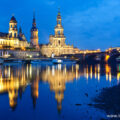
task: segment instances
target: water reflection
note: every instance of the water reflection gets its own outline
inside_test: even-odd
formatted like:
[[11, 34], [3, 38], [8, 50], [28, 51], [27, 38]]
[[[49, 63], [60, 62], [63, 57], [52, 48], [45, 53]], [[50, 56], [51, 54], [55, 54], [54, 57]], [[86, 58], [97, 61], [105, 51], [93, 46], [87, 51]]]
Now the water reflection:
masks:
[[72, 81], [77, 80], [81, 77], [85, 77], [88, 83], [89, 79], [96, 79], [99, 83], [100, 81], [100, 76], [106, 75], [106, 81], [107, 81], [111, 82], [114, 77], [116, 77], [119, 84], [120, 76], [120, 65], [118, 65], [115, 67], [114, 68], [107, 64], [105, 65], [95, 64], [97, 65], [80, 65], [76, 64], [70, 65], [35, 65], [29, 64], [25, 65], [14, 65], [8, 65], [0, 66], [0, 94], [4, 94], [7, 93], [9, 98], [9, 104], [12, 109], [15, 109], [17, 104], [18, 94], [22, 97], [22, 94], [25, 90], [27, 86], [30, 86], [31, 88], [31, 96], [33, 101], [33, 105], [35, 108], [36, 104], [36, 100], [38, 99], [39, 95], [39, 82], [42, 81], [43, 81], [43, 85], [44, 83], [48, 83], [50, 87], [50, 91], [53, 91], [55, 94], [55, 98], [57, 102], [57, 109], [60, 111], [62, 108], [62, 101], [64, 98], [64, 92], [66, 89], [66, 83], [69, 82], [74, 82]]

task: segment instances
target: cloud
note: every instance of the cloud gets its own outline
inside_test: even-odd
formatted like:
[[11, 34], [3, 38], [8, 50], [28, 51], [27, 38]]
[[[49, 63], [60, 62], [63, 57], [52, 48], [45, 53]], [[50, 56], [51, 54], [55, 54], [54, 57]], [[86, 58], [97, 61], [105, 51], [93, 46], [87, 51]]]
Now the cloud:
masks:
[[85, 43], [87, 42], [93, 44], [91, 47], [100, 47], [98, 46], [105, 48], [103, 45], [103, 43], [107, 43], [108, 46], [112, 45], [116, 45], [115, 43], [115, 39], [117, 43], [118, 41], [118, 37], [120, 40], [120, 11], [120, 1], [118, 0], [102, 0], [102, 4], [101, 2], [98, 6], [91, 7], [83, 11], [79, 11], [75, 12], [70, 15], [66, 16], [64, 20], [64, 26], [68, 34], [69, 33], [73, 33], [70, 39], [75, 38], [77, 42], [78, 41], [77, 45], [79, 45], [83, 44], [83, 49], [86, 45], [88, 48], [88, 44]]
[[55, 3], [55, 1], [47, 1], [46, 4], [50, 6], [54, 5]]

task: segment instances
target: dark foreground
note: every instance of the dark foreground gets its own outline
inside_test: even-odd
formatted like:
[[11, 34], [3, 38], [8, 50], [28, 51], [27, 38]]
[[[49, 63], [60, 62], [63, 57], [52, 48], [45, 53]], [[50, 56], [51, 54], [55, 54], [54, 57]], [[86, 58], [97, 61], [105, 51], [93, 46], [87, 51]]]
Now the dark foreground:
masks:
[[118, 115], [120, 112], [119, 107], [120, 109], [120, 88], [119, 84], [120, 76], [120, 65], [118, 64], [114, 65], [114, 67], [107, 64], [103, 65], [102, 64], [88, 65], [87, 64], [83, 65], [68, 63], [61, 65], [54, 65], [49, 62], [40, 62], [42, 63], [22, 64], [5, 64], [0, 66], [0, 120], [59, 120], [99, 120], [111, 118], [107, 115]]

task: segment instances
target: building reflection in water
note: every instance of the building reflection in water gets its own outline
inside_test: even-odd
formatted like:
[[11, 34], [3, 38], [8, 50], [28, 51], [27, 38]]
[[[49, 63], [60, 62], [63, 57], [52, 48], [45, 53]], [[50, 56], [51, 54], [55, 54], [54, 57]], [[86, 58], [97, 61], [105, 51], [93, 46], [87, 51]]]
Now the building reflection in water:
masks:
[[35, 108], [36, 104], [36, 100], [38, 99], [39, 95], [39, 81], [41, 80], [48, 83], [50, 87], [50, 91], [53, 91], [55, 94], [55, 98], [57, 102], [57, 107], [59, 111], [62, 109], [62, 101], [64, 98], [64, 92], [66, 88], [66, 83], [69, 82], [73, 82], [73, 80], [76, 80], [80, 78], [80, 76], [84, 76], [87, 80], [88, 83], [89, 79], [97, 79], [100, 83], [100, 76], [105, 75], [106, 77], [106, 81], [112, 81], [112, 76], [116, 77], [118, 82], [119, 82], [120, 78], [120, 65], [117, 65], [117, 67], [113, 69], [112, 68], [111, 66], [107, 64], [103, 66], [99, 65], [101, 64], [91, 65], [77, 65], [79, 64], [73, 65], [48, 65], [44, 66], [40, 65], [36, 66], [31, 64], [26, 64], [28, 65], [14, 66], [0, 66], [0, 94], [8, 93], [9, 100], [9, 104], [12, 109], [15, 109], [17, 104], [18, 95], [19, 93], [20, 98], [22, 98], [22, 94], [27, 86], [30, 85], [31, 87], [31, 96], [33, 101], [33, 105]]
[[110, 83], [112, 78], [111, 75], [111, 67], [107, 64], [105, 65], [106, 75], [106, 79], [107, 81], [109, 78]]
[[64, 92], [66, 88], [65, 86], [66, 82], [73, 81], [74, 79], [78, 79], [79, 75], [78, 76], [79, 72], [79, 67], [78, 65], [74, 66], [70, 66], [70, 68], [67, 68], [66, 65], [63, 67], [59, 64], [58, 66], [51, 66], [53, 67], [48, 66], [47, 69], [44, 69], [41, 74], [41, 78], [44, 82], [48, 82], [50, 86], [50, 90], [55, 92], [55, 98], [57, 101], [57, 106], [58, 110], [61, 110], [61, 104], [64, 97]]

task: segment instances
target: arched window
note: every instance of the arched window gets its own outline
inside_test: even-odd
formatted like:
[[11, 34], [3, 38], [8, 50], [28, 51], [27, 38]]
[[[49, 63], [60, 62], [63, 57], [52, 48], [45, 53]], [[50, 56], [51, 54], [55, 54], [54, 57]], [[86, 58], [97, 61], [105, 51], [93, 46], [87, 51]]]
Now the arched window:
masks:
[[59, 19], [58, 24], [60, 24], [60, 20]]
[[12, 37], [12, 33], [10, 33], [9, 37], [11, 38]]
[[60, 46], [60, 39], [58, 42]]
[[60, 31], [58, 31], [58, 35], [60, 35]]
[[14, 37], [17, 37], [16, 34], [17, 33], [14, 33]]
[[17, 28], [16, 24], [15, 26], [14, 24], [14, 28]]

